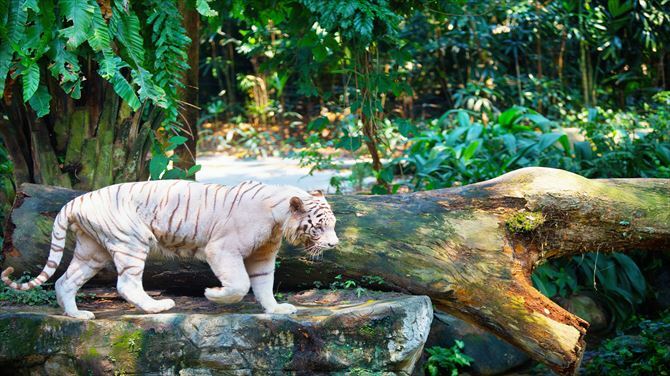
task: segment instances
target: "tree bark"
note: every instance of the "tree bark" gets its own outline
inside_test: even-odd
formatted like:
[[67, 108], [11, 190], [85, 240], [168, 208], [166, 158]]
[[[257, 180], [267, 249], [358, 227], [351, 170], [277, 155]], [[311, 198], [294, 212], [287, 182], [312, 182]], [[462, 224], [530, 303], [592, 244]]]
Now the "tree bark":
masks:
[[197, 127], [199, 116], [199, 76], [200, 18], [195, 6], [187, 0], [180, 0], [179, 5], [180, 11], [183, 17], [184, 24], [187, 34], [192, 41], [188, 49], [188, 63], [190, 67], [184, 76], [182, 82], [184, 86], [180, 91], [180, 97], [183, 102], [183, 109], [181, 113], [185, 131], [184, 136], [188, 138], [187, 142], [175, 150], [179, 157], [177, 167], [187, 170], [195, 164], [196, 149]]
[[23, 183], [35, 183], [61, 186], [87, 190], [98, 188], [118, 182], [142, 180], [148, 177], [147, 163], [146, 159], [150, 144], [149, 133], [157, 125], [154, 114], [149, 116], [149, 121], [141, 121], [141, 110], [135, 113], [117, 96], [112, 87], [94, 72], [95, 64], [91, 63], [87, 82], [82, 87], [81, 99], [73, 101], [49, 76], [48, 80], [51, 97], [51, 112], [40, 119], [22, 101], [21, 86], [10, 82], [3, 98], [0, 102], [0, 112], [7, 114], [8, 122], [0, 121], [0, 135], [4, 141], [15, 167], [14, 177], [17, 186]]
[[[603, 252], [636, 250], [663, 251], [670, 249], [670, 180], [654, 179], [622, 179], [590, 180], [565, 171], [545, 168], [526, 168], [509, 173], [495, 179], [462, 187], [401, 195], [375, 196], [332, 196], [328, 198], [338, 219], [337, 229], [341, 242], [338, 249], [325, 252], [322, 260], [313, 261], [300, 249], [285, 246], [281, 252], [275, 287], [297, 287], [298, 283], [329, 282], [337, 273], [353, 279], [365, 276], [378, 276], [383, 278], [388, 288], [408, 293], [429, 295], [437, 308], [482, 326], [525, 351], [560, 374], [574, 374], [578, 367], [585, 348], [584, 338], [588, 323], [566, 311], [533, 288], [529, 277], [535, 267], [550, 258], [569, 256], [596, 250]], [[64, 203], [83, 192], [35, 185], [23, 185], [6, 230], [4, 247], [5, 267], [12, 265], [19, 271], [39, 272], [45, 261], [53, 218]], [[186, 260], [166, 260], [151, 257], [144, 276], [146, 285], [183, 289], [187, 286], [199, 289], [217, 284], [206, 263]], [[112, 283], [115, 274], [106, 272], [96, 276], [98, 283]], [[64, 260], [58, 270], [63, 271], [69, 260]]]

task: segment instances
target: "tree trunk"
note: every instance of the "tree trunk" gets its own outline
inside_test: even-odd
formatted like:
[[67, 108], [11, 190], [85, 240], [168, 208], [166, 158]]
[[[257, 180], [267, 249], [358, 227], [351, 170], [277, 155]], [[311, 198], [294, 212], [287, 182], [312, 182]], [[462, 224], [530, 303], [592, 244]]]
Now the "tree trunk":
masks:
[[567, 36], [567, 29], [564, 25], [564, 28], [561, 34], [561, 42], [558, 56], [557, 61], [557, 72], [562, 89], [564, 86], [564, 79], [563, 75], [564, 63], [564, 56], [566, 48]]
[[585, 107], [591, 107], [590, 96], [591, 91], [590, 87], [589, 78], [590, 77], [589, 72], [587, 61], [587, 42], [583, 40], [580, 43], [580, 58], [579, 63], [580, 67], [583, 97]]
[[197, 129], [197, 125], [199, 117], [199, 100], [198, 96], [199, 90], [199, 55], [200, 39], [199, 35], [200, 25], [200, 17], [193, 4], [187, 5], [187, 0], [183, 0], [179, 2], [180, 11], [183, 17], [185, 29], [187, 34], [192, 41], [187, 51], [189, 68], [183, 78], [182, 82], [185, 86], [180, 91], [180, 97], [183, 102], [181, 114], [184, 125], [184, 130], [183, 135], [188, 138], [187, 142], [175, 150], [179, 157], [176, 167], [187, 170], [195, 164]]
[[[380, 173], [383, 168], [378, 146], [379, 142], [378, 129], [376, 123], [382, 114], [379, 113], [377, 98], [384, 94], [379, 92], [378, 85], [372, 82], [373, 73], [372, 60], [374, 59], [378, 65], [379, 61], [378, 55], [373, 56], [370, 51], [360, 49], [356, 51], [355, 61], [356, 69], [361, 74], [356, 74], [354, 78], [355, 80], [359, 105], [360, 107], [358, 111], [362, 124], [362, 130], [364, 137], [364, 144], [366, 145], [372, 161], [372, 168], [376, 173], [377, 185], [384, 187], [387, 192], [391, 192], [389, 183], [383, 180]], [[372, 46], [368, 49], [373, 50]], [[379, 105], [383, 110], [383, 106]]]
[[50, 114], [39, 119], [22, 101], [21, 86], [11, 81], [0, 104], [0, 111], [8, 115], [8, 122], [1, 124], [0, 134], [3, 138], [15, 167], [14, 177], [17, 186], [23, 183], [36, 183], [69, 187], [85, 190], [98, 188], [118, 182], [143, 180], [148, 176], [146, 156], [149, 150], [149, 135], [154, 125], [155, 114], [150, 114], [147, 122], [141, 119], [141, 110], [134, 114], [120, 99], [109, 84], [93, 71], [96, 65], [92, 63], [87, 82], [82, 88], [81, 99], [73, 100], [49, 77], [49, 87], [52, 98]]
[[[545, 168], [527, 168], [512, 172], [492, 180], [462, 187], [401, 195], [375, 196], [329, 196], [338, 221], [337, 229], [341, 242], [338, 249], [326, 252], [322, 260], [313, 262], [302, 250], [290, 247], [282, 249], [275, 287], [297, 287], [298, 283], [326, 282], [339, 273], [353, 279], [365, 276], [380, 276], [389, 288], [409, 293], [430, 295], [436, 308], [451, 313], [483, 327], [522, 349], [560, 374], [574, 374], [584, 352], [584, 339], [588, 323], [564, 310], [532, 287], [530, 276], [535, 267], [550, 258], [569, 256], [596, 250], [602, 252], [638, 250], [667, 251], [670, 246], [670, 180], [654, 179], [622, 179], [590, 180], [568, 172]], [[53, 218], [61, 206], [82, 192], [36, 185], [24, 185], [18, 195], [6, 232], [3, 252], [6, 266], [13, 266], [19, 271], [39, 272], [45, 262]], [[203, 287], [218, 284], [207, 265], [196, 261], [159, 259], [151, 257], [144, 278], [146, 286], [172, 287], [183, 290], [186, 285], [201, 292]], [[115, 274], [107, 272], [96, 277], [98, 282], [111, 284]], [[64, 260], [58, 271], [64, 270], [68, 260]]]

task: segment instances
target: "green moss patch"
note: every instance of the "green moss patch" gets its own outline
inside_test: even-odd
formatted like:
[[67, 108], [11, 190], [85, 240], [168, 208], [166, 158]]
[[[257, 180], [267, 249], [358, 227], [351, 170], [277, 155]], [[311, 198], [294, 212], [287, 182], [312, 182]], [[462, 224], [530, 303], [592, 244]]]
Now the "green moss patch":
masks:
[[518, 212], [510, 217], [506, 222], [506, 226], [508, 230], [514, 233], [526, 233], [534, 231], [545, 223], [546, 219], [542, 212]]

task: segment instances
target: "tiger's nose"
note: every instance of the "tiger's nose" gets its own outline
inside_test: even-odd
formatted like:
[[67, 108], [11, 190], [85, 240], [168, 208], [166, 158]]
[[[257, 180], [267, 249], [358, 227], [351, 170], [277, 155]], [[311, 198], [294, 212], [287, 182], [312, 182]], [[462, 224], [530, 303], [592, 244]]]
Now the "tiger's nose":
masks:
[[338, 245], [339, 243], [339, 239], [334, 239], [336, 240], [332, 240], [326, 244], [330, 247], [334, 247]]

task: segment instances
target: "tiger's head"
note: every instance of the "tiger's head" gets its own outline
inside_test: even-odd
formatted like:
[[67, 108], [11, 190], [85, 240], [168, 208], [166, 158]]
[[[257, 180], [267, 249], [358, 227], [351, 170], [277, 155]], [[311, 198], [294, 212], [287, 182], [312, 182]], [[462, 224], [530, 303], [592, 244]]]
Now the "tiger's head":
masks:
[[303, 245], [306, 249], [312, 258], [317, 258], [325, 250], [333, 248], [340, 242], [335, 232], [336, 219], [322, 191], [321, 190], [310, 192], [309, 198], [302, 198], [295, 196], [290, 199], [290, 217], [286, 225], [284, 233], [288, 242], [294, 245]]

